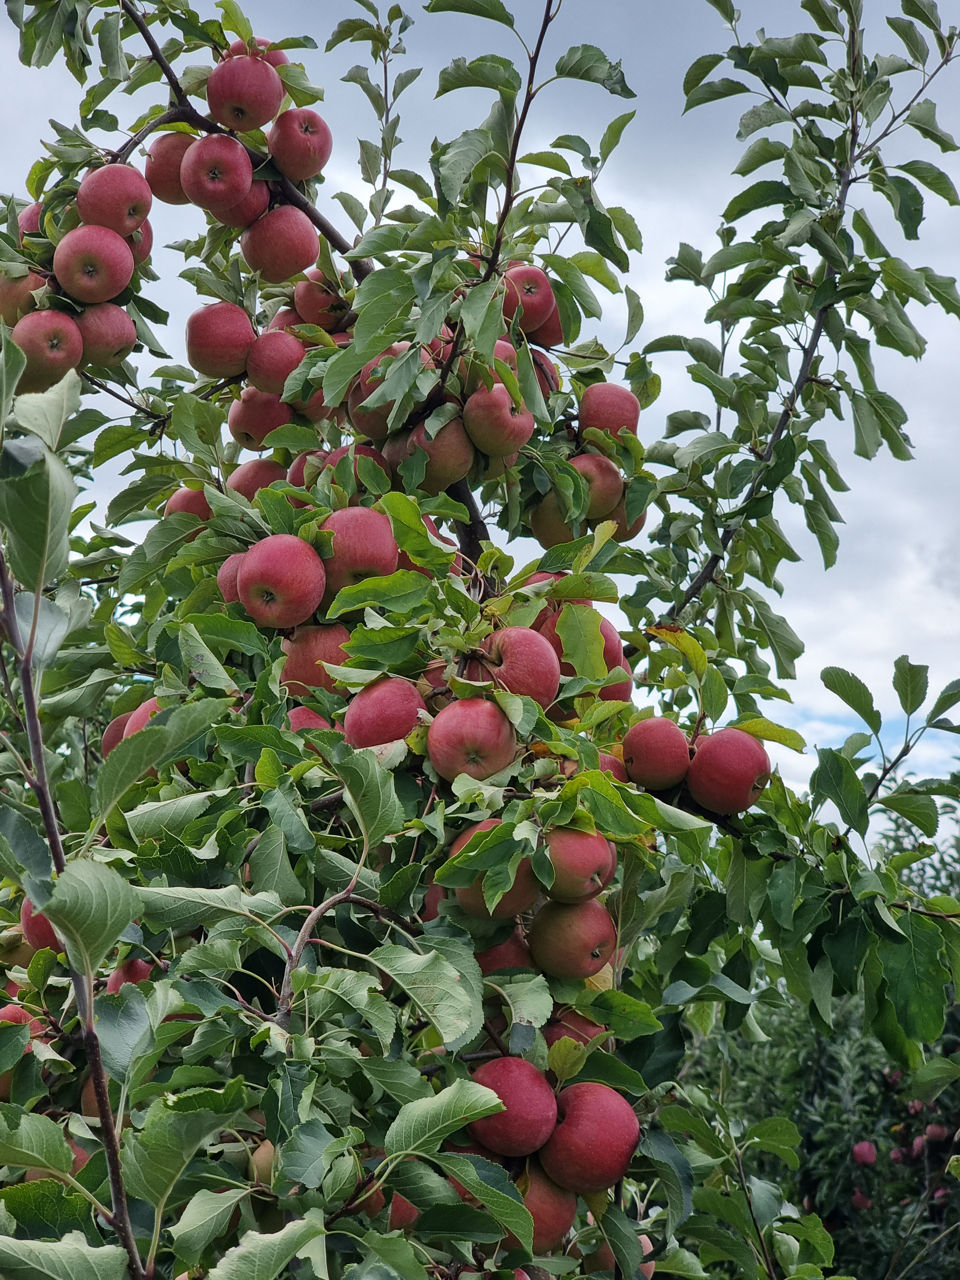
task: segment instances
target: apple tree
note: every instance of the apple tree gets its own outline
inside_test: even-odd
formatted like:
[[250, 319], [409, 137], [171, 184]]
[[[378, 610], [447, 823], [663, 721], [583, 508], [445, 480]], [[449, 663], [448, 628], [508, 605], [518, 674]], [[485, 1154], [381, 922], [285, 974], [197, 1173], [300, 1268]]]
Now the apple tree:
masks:
[[[863, 726], [840, 744], [817, 749], [808, 788], [794, 792], [771, 766], [766, 743], [803, 751], [800, 735], [776, 722], [803, 647], [780, 603], [779, 567], [796, 556], [777, 515], [798, 505], [828, 568], [837, 556], [841, 475], [824, 437], [851, 428], [858, 456], [911, 456], [907, 411], [877, 381], [874, 346], [921, 356], [912, 303], [960, 314], [956, 280], [914, 260], [925, 199], [959, 200], [936, 155], [958, 149], [938, 122], [934, 95], [957, 50], [933, 0], [903, 0], [879, 53], [867, 43], [860, 0], [802, 0], [785, 34], [745, 33], [731, 0], [709, 0], [726, 51], [697, 58], [683, 80], [688, 111], [742, 95], [740, 179], [710, 250], [680, 245], [667, 277], [704, 293], [703, 331], [665, 334], [627, 281], [643, 242], [634, 212], [605, 202], [603, 166], [634, 124], [630, 71], [593, 44], [558, 41], [560, 1], [430, 0], [416, 16], [454, 48], [467, 17], [490, 36], [424, 77], [404, 59], [412, 13], [359, 0], [347, 15], [310, 14], [311, 33], [257, 32], [233, 0], [204, 17], [181, 0], [10, 0], [25, 65], [64, 63], [84, 88], [77, 123], [62, 125], [6, 206], [0, 238], [0, 629], [0, 904], [7, 1003], [0, 1011], [0, 1275], [21, 1277], [457, 1279], [464, 1272], [822, 1278], [836, 1273], [822, 1205], [792, 1205], [775, 1173], [797, 1167], [800, 1135], [792, 1117], [735, 1111], [688, 1073], [691, 1045], [760, 1042], [785, 1009], [828, 1037], [837, 1001], [862, 1000], [864, 1029], [928, 1097], [960, 1076], [954, 1059], [934, 1051], [960, 959], [960, 901], [900, 881], [905, 856], [865, 857], [871, 821], [890, 812], [931, 844], [954, 781], [909, 781], [901, 767], [927, 731], [952, 731], [960, 679], [931, 694], [925, 667], [903, 656], [892, 674], [907, 728], [893, 747], [871, 692], [854, 673], [828, 666], [821, 679]], [[318, 43], [361, 58], [329, 93], [362, 91], [373, 118], [359, 152], [366, 199], [323, 181], [334, 148], [309, 67]], [[489, 112], [406, 170], [396, 162], [401, 112], [466, 89], [485, 93]], [[159, 302], [149, 212], [181, 205], [178, 332]], [[600, 138], [564, 131], [563, 86], [577, 80], [615, 100]], [[665, 406], [657, 358], [670, 351], [688, 358], [686, 399]], [[557, 140], [531, 152], [528, 125], [542, 111]], [[613, 346], [603, 305], [619, 307], [627, 328]], [[104, 511], [97, 479], [123, 466]]]

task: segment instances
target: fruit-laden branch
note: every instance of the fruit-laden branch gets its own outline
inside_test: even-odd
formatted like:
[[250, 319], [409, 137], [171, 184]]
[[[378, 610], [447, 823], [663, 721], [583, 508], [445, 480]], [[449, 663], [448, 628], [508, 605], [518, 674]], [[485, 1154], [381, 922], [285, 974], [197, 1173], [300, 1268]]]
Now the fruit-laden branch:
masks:
[[[29, 744], [32, 769], [28, 782], [36, 797], [54, 867], [58, 874], [65, 870], [66, 862], [54, 801], [45, 764], [44, 748], [32, 667], [33, 636], [24, 641], [15, 608], [15, 586], [4, 555], [0, 548], [0, 600], [2, 604], [0, 626], [14, 653], [21, 690], [24, 720]], [[144, 1272], [130, 1220], [119, 1157], [119, 1141], [109, 1100], [107, 1081], [90, 1005], [86, 975], [76, 970], [71, 963], [70, 975], [77, 1002], [78, 1013], [84, 1025], [83, 1041], [94, 1087], [111, 1191], [112, 1223], [128, 1256], [128, 1271], [133, 1280], [144, 1280]]]

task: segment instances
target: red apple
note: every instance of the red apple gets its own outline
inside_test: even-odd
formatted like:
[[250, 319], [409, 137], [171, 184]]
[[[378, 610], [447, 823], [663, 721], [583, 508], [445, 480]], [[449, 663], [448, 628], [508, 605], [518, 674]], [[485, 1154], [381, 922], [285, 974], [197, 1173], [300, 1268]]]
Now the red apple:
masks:
[[601, 382], [589, 385], [584, 391], [580, 402], [579, 423], [581, 431], [592, 428], [608, 432], [617, 437], [623, 429], [636, 436], [640, 410], [640, 403], [636, 396], [626, 388], [611, 383]]
[[180, 169], [184, 154], [196, 140], [194, 135], [182, 132], [170, 132], [157, 135], [151, 144], [145, 166], [145, 177], [154, 197], [162, 202], [176, 205], [189, 203], [189, 198], [185, 193], [181, 184]]
[[[341, 445], [332, 451], [324, 459], [320, 470], [331, 469], [343, 477], [343, 472], [338, 472], [339, 464], [344, 457], [351, 457], [353, 463], [352, 470], [356, 492], [350, 497], [349, 504], [353, 506], [359, 505], [360, 495], [366, 491], [361, 479], [358, 461], [360, 457], [368, 458], [382, 470], [382, 490], [390, 488], [389, 466], [383, 453], [371, 446], [359, 444]], [[344, 477], [344, 484], [348, 484], [346, 477]]]
[[332, 136], [328, 125], [316, 112], [305, 107], [284, 110], [277, 118], [267, 136], [268, 150], [278, 170], [293, 182], [308, 180], [320, 174], [330, 157], [332, 149]]
[[568, 1038], [585, 1045], [606, 1031], [605, 1027], [594, 1022], [576, 1010], [568, 1007], [557, 1006], [542, 1029], [544, 1040], [549, 1047], [563, 1038]]
[[[864, 1140], [854, 1144], [852, 1148], [852, 1156], [855, 1163], [861, 1165], [871, 1165], [876, 1163], [877, 1155], [876, 1145], [873, 1142]], [[934, 1126], [927, 1126], [928, 1130]], [[948, 1130], [946, 1136], [950, 1136]]]
[[[410, 347], [410, 342], [392, 343], [386, 350], [366, 363], [361, 370], [350, 390], [347, 400], [347, 410], [351, 421], [358, 432], [375, 441], [385, 441], [388, 431], [388, 419], [393, 407], [393, 401], [367, 408], [364, 402], [378, 389], [387, 371], [385, 363], [388, 359], [399, 356]], [[429, 355], [421, 349], [421, 359], [424, 364], [430, 360]]]
[[305, 705], [299, 705], [290, 709], [288, 713], [289, 726], [292, 731], [300, 733], [315, 729], [324, 730], [330, 730], [332, 726], [328, 720]]
[[245, 552], [240, 552], [229, 555], [221, 566], [216, 575], [217, 585], [225, 603], [238, 602], [240, 598], [237, 587], [237, 574]]
[[348, 507], [332, 513], [320, 528], [333, 533], [332, 554], [325, 562], [327, 581], [326, 599], [330, 602], [344, 586], [356, 583], [367, 577], [391, 575], [397, 568], [398, 548], [388, 516], [367, 507]]
[[[287, 478], [290, 483], [300, 488], [310, 488], [315, 481], [328, 454], [325, 450], [306, 450], [295, 457], [287, 472]], [[295, 506], [303, 506], [308, 505], [298, 500], [293, 500]], [[311, 473], [308, 481], [306, 469], [309, 462]], [[310, 461], [316, 459], [315, 463]]]
[[[556, 305], [541, 325], [533, 330], [526, 329], [525, 331], [530, 342], [546, 348], [552, 348], [563, 345], [565, 340], [559, 310]], [[545, 388], [542, 379], [541, 384], [545, 397], [552, 390], [558, 389], [559, 378], [555, 385]], [[537, 357], [537, 353], [532, 352], [539, 379], [542, 366]], [[555, 371], [556, 375], [556, 368], [548, 361], [543, 362]]]
[[262, 279], [270, 283], [281, 283], [305, 270], [316, 261], [319, 251], [319, 238], [317, 230], [305, 213], [291, 205], [281, 205], [265, 214], [245, 229], [240, 237], [240, 250], [251, 270], [258, 271]]
[[664, 790], [677, 786], [686, 776], [690, 760], [689, 745], [686, 735], [672, 719], [656, 716], [635, 722], [628, 730], [623, 741], [624, 764], [631, 780], [649, 790]]
[[530, 348], [530, 352], [541, 391], [545, 399], [554, 392], [560, 389], [561, 381], [558, 368], [544, 353], [534, 348]]
[[228, 427], [235, 440], [244, 447], [253, 450], [265, 449], [265, 439], [272, 431], [290, 421], [293, 414], [292, 408], [278, 397], [258, 390], [248, 385], [243, 391], [239, 399], [234, 401], [228, 413]]
[[17, 215], [17, 219], [21, 242], [27, 236], [40, 234], [42, 210], [43, 206], [39, 200], [24, 207]]
[[567, 521], [562, 509], [559, 496], [555, 490], [549, 490], [543, 499], [529, 510], [527, 519], [532, 534], [544, 549], [574, 541], [575, 537], [584, 532], [582, 526], [575, 527]]
[[[290, 307], [281, 307], [274, 315], [267, 326], [267, 331], [278, 330], [289, 330], [304, 323], [304, 318], [294, 309]], [[314, 345], [304, 342], [304, 346]]]
[[618, 757], [606, 752], [599, 752], [599, 765], [600, 769], [608, 773], [617, 781], [625, 783], [629, 780], [626, 769], [623, 762]]
[[134, 262], [132, 251], [121, 235], [106, 227], [95, 225], [82, 225], [66, 233], [54, 251], [53, 264], [54, 273], [65, 292], [78, 301], [86, 303], [100, 303], [114, 298], [126, 288], [133, 276]]
[[255, 37], [253, 48], [241, 39], [234, 40], [228, 47], [227, 56], [250, 54], [261, 57], [276, 68], [289, 63], [289, 59], [284, 50], [279, 48], [273, 49], [269, 48], [271, 40], [261, 37]]
[[279, 110], [285, 93], [284, 86], [276, 69], [263, 57], [246, 54], [237, 54], [226, 59], [214, 68], [207, 80], [206, 93], [209, 110], [214, 119], [232, 131], [245, 132], [261, 128], [272, 120]]
[[307, 279], [296, 283], [294, 290], [294, 307], [299, 319], [293, 323], [305, 322], [327, 330], [336, 329], [347, 311], [347, 305], [336, 290], [329, 283], [318, 268], [312, 268], [306, 272]]
[[581, 902], [596, 897], [612, 879], [617, 863], [616, 847], [602, 835], [568, 827], [556, 827], [547, 834], [546, 842], [554, 872], [554, 883], [546, 892], [552, 900], [567, 903]]
[[194, 489], [183, 487], [175, 491], [167, 500], [164, 507], [164, 517], [179, 512], [186, 512], [192, 514], [205, 521], [211, 517], [212, 513], [204, 493], [202, 489]]
[[559, 1185], [579, 1194], [601, 1191], [614, 1185], [626, 1173], [640, 1137], [639, 1122], [633, 1109], [624, 1097], [608, 1086], [600, 1083], [586, 1082], [570, 1085], [561, 1091], [557, 1098], [558, 1120], [556, 1127], [539, 1153], [539, 1160], [545, 1172]]
[[[622, 640], [614, 624], [590, 607], [582, 604], [563, 607], [590, 608], [599, 618], [600, 632], [603, 644], [603, 659], [609, 672], [623, 663], [623, 647]], [[551, 643], [561, 660], [561, 672], [565, 675], [573, 675], [577, 674], [572, 664], [564, 660], [562, 644], [556, 628], [564, 608], [554, 612], [539, 627], [540, 633]]]
[[186, 323], [186, 354], [191, 366], [206, 377], [227, 378], [237, 376], [245, 371], [248, 354], [256, 336], [249, 316], [243, 308], [228, 302], [219, 302], [201, 307], [189, 316]]
[[116, 994], [124, 984], [129, 983], [136, 984], [149, 978], [153, 971], [155, 965], [152, 961], [131, 957], [120, 964], [109, 976], [106, 986], [107, 993]]
[[631, 541], [645, 525], [647, 517], [647, 509], [643, 510], [635, 520], [628, 525], [625, 510], [625, 498], [621, 498], [614, 508], [601, 519], [614, 521], [618, 527], [613, 534], [614, 540], [621, 543]]
[[125, 237], [125, 241], [130, 247], [136, 266], [142, 265], [150, 256], [153, 244], [153, 231], [149, 219], [145, 219], [138, 229], [129, 236]]
[[586, 978], [598, 973], [612, 957], [617, 943], [616, 926], [604, 906], [594, 898], [571, 904], [549, 901], [535, 915], [528, 936], [532, 956], [537, 967], [550, 976], [561, 978]]
[[346, 627], [338, 623], [321, 626], [299, 626], [292, 635], [281, 640], [281, 648], [286, 657], [280, 680], [292, 695], [300, 697], [308, 696], [312, 689], [321, 688], [333, 692], [334, 682], [321, 664], [325, 662], [341, 666], [349, 656], [342, 646], [347, 642], [350, 634]]
[[486, 976], [492, 973], [507, 969], [529, 969], [533, 967], [532, 957], [524, 935], [519, 926], [515, 926], [511, 933], [504, 941], [487, 947], [474, 954], [482, 974]]
[[287, 470], [281, 464], [269, 459], [256, 458], [243, 463], [232, 472], [226, 481], [225, 488], [238, 492], [252, 502], [257, 492], [278, 480], [287, 480]]
[[259, 625], [288, 629], [306, 622], [316, 611], [323, 597], [326, 579], [323, 561], [311, 545], [298, 537], [286, 534], [273, 534], [261, 539], [246, 552], [237, 572], [237, 588], [240, 600], [247, 612]]
[[48, 948], [57, 953], [61, 951], [62, 947], [49, 920], [40, 912], [36, 911], [30, 898], [23, 897], [20, 910], [20, 923], [23, 936], [28, 945], [37, 950]]
[[541, 269], [532, 264], [519, 263], [508, 268], [504, 274], [504, 295], [503, 312], [505, 320], [510, 321], [521, 307], [519, 326], [524, 333], [533, 332], [546, 322], [556, 307], [556, 300], [549, 279]]
[[45, 287], [46, 279], [35, 271], [28, 271], [22, 275], [14, 277], [3, 274], [4, 267], [0, 264], [0, 321], [9, 326], [15, 325], [18, 319], [35, 309], [36, 305], [33, 293]]
[[76, 319], [83, 343], [82, 363], [110, 367], [120, 365], [132, 351], [138, 340], [135, 323], [123, 308], [112, 303], [100, 303], [86, 308]]
[[632, 672], [626, 662], [622, 661], [613, 668], [611, 668], [611, 672], [618, 669], [625, 673], [626, 679], [603, 686], [599, 691], [599, 698], [604, 701], [619, 701], [630, 702], [634, 688]]
[[545, 1076], [531, 1063], [520, 1057], [503, 1057], [482, 1063], [471, 1072], [474, 1082], [493, 1090], [504, 1104], [505, 1110], [473, 1121], [467, 1127], [473, 1138], [498, 1154], [512, 1156], [528, 1155], [542, 1147], [552, 1133], [557, 1123], [557, 1099]]
[[113, 163], [88, 171], [80, 183], [76, 196], [77, 211], [83, 223], [107, 227], [125, 238], [138, 229], [149, 213], [152, 203], [152, 191], [145, 176], [128, 164]]
[[[484, 874], [479, 875], [470, 885], [457, 888], [454, 892], [459, 906], [466, 914], [485, 919], [508, 919], [528, 910], [539, 895], [541, 887], [533, 872], [531, 860], [523, 857], [517, 866], [513, 884], [503, 895], [491, 912], [486, 905], [483, 894]], [[455, 857], [474, 835], [493, 829], [501, 824], [501, 818], [488, 818], [465, 829], [452, 843], [448, 851], [448, 859]]]
[[[551, 1253], [559, 1248], [574, 1222], [577, 1210], [577, 1198], [575, 1194], [559, 1186], [545, 1174], [538, 1161], [532, 1159], [527, 1162], [525, 1172], [517, 1180], [518, 1187], [521, 1191], [525, 1207], [533, 1218], [533, 1253], [539, 1256]], [[517, 1248], [519, 1243], [514, 1236], [508, 1235], [503, 1242], [506, 1248]], [[514, 1272], [518, 1280], [527, 1275], [521, 1269]]]
[[306, 350], [305, 345], [290, 333], [280, 329], [266, 331], [256, 338], [249, 351], [247, 362], [247, 375], [250, 382], [261, 391], [281, 396], [287, 378], [302, 361]]
[[212, 212], [224, 211], [238, 204], [249, 193], [253, 179], [253, 166], [247, 151], [237, 139], [223, 134], [209, 134], [195, 141], [184, 153], [179, 174], [182, 190], [190, 202]]
[[144, 728], [147, 724], [150, 718], [159, 712], [160, 708], [158, 700], [155, 696], [147, 699], [131, 713], [124, 728], [123, 738], [127, 739]]
[[507, 767], [514, 759], [517, 743], [514, 729], [504, 712], [494, 703], [480, 698], [467, 698], [450, 703], [440, 711], [429, 727], [427, 739], [429, 761], [439, 776], [450, 782], [462, 772], [477, 780], [483, 780]]
[[695, 752], [686, 774], [686, 784], [691, 796], [697, 804], [714, 813], [729, 814], [742, 812], [755, 803], [770, 777], [770, 762], [766, 750], [758, 739], [736, 728], [727, 727], [696, 739]]
[[106, 758], [122, 738], [124, 729], [131, 713], [126, 711], [113, 718], [106, 727], [102, 735], [100, 748], [102, 759]]
[[492, 633], [481, 644], [485, 657], [471, 661], [465, 669], [466, 678], [472, 680], [493, 680], [496, 686], [518, 695], [530, 697], [542, 707], [547, 707], [556, 699], [561, 675], [559, 658], [550, 642], [538, 632], [526, 627], [507, 627]]
[[489, 456], [501, 457], [511, 454], [523, 447], [533, 434], [535, 424], [532, 413], [525, 408], [517, 410], [506, 386], [496, 382], [491, 388], [481, 388], [471, 394], [464, 405], [463, 422], [468, 435], [475, 446]]
[[420, 721], [419, 713], [427, 709], [414, 683], [400, 677], [384, 677], [364, 687], [350, 700], [343, 722], [344, 739], [354, 749], [374, 746], [405, 738]]
[[71, 317], [62, 312], [46, 310], [30, 312], [17, 321], [12, 330], [11, 336], [14, 343], [20, 347], [26, 357], [26, 365], [16, 387], [19, 394], [43, 391], [60, 381], [70, 369], [76, 368], [82, 360], [83, 342], [79, 327]]
[[623, 477], [616, 465], [608, 458], [598, 453], [587, 453], [570, 458], [570, 465], [584, 477], [588, 486], [588, 502], [586, 514], [588, 519], [607, 518], [622, 498], [624, 487]]
[[270, 186], [265, 181], [254, 180], [246, 194], [236, 203], [226, 208], [217, 208], [210, 211], [217, 221], [226, 226], [241, 228], [248, 227], [267, 212], [270, 201]]

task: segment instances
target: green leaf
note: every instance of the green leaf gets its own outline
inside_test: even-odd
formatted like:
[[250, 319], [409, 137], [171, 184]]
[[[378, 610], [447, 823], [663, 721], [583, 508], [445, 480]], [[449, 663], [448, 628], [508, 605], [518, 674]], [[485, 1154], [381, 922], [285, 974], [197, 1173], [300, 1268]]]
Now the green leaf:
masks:
[[952, 136], [940, 127], [936, 119], [936, 105], [932, 100], [926, 99], [911, 106], [905, 117], [907, 123], [926, 139], [933, 142], [945, 153], [958, 150], [958, 144]]
[[501, 23], [510, 27], [514, 27], [514, 17], [500, 0], [431, 0], [424, 6], [427, 13], [460, 13], [484, 18]]
[[403, 569], [387, 576], [366, 578], [359, 582], [343, 587], [337, 594], [326, 613], [326, 620], [332, 620], [343, 615], [378, 606], [386, 608], [397, 614], [408, 615], [421, 606], [430, 594], [433, 584], [429, 578], [413, 570]]
[[708, 54], [697, 58], [690, 66], [685, 74], [682, 84], [683, 94], [687, 95], [702, 82], [710, 72], [723, 62], [723, 55], [717, 54]]
[[68, 561], [68, 538], [70, 515], [77, 487], [68, 469], [58, 457], [32, 440], [22, 440], [6, 444], [0, 464], [0, 522], [7, 534], [7, 555], [12, 573], [21, 586], [35, 592], [65, 573]]
[[403, 828], [404, 814], [396, 795], [393, 774], [382, 768], [373, 754], [367, 751], [360, 751], [340, 757], [340, 751], [328, 756], [328, 762], [344, 785], [346, 802], [357, 819], [369, 848], [375, 848], [386, 836], [395, 834]]
[[619, 143], [626, 128], [635, 117], [636, 111], [631, 111], [616, 117], [606, 128], [599, 144], [599, 152], [601, 161], [606, 161]]
[[275, 1280], [299, 1252], [313, 1240], [326, 1234], [322, 1210], [309, 1208], [304, 1217], [288, 1223], [275, 1233], [263, 1234], [255, 1230], [248, 1231], [242, 1236], [239, 1244], [227, 1252], [206, 1275], [208, 1280]]
[[917, 828], [929, 838], [935, 835], [939, 825], [939, 812], [936, 802], [932, 796], [908, 790], [899, 789], [880, 799], [881, 806], [900, 815]]
[[26, 367], [26, 357], [17, 345], [13, 343], [8, 331], [4, 328], [0, 328], [0, 431], [4, 428], [8, 419], [19, 379]]
[[819, 762], [811, 777], [811, 791], [816, 802], [821, 803], [824, 799], [832, 801], [838, 808], [842, 820], [861, 835], [865, 835], [869, 819], [866, 794], [862, 783], [850, 761], [838, 751], [831, 749], [818, 749]]
[[250, 1192], [245, 1188], [226, 1188], [220, 1191], [201, 1190], [195, 1193], [181, 1213], [178, 1221], [169, 1228], [178, 1260], [190, 1266], [197, 1265], [206, 1246], [225, 1233], [234, 1209]]
[[17, 423], [20, 428], [39, 438], [52, 451], [57, 452], [63, 426], [79, 410], [81, 401], [81, 380], [73, 370], [45, 392], [20, 396], [17, 405]]
[[219, 920], [237, 916], [252, 915], [266, 917], [275, 915], [280, 905], [273, 895], [245, 895], [238, 886], [232, 885], [216, 889], [157, 886], [138, 886], [135, 891], [139, 899], [144, 920], [152, 927], [160, 931], [169, 929], [181, 934], [202, 926], [207, 927]]
[[919, 709], [928, 694], [928, 674], [929, 668], [925, 665], [911, 663], [907, 655], [901, 655], [894, 662], [893, 686], [904, 712], [909, 716]]
[[684, 113], [699, 106], [743, 93], [749, 92], [748, 86], [741, 82], [730, 78], [719, 78], [719, 79], [699, 84], [690, 92], [686, 96], [684, 108]]
[[631, 98], [637, 96], [626, 83], [622, 72], [620, 60], [614, 63], [598, 48], [592, 45], [581, 45], [572, 47], [558, 59], [555, 68], [556, 75], [561, 78], [570, 78], [587, 81], [601, 85], [610, 93], [623, 98]]
[[960, 1077], [960, 1063], [953, 1057], [936, 1056], [929, 1059], [911, 1076], [909, 1084], [911, 1097], [916, 1097], [927, 1102], [931, 1102]]
[[504, 1106], [497, 1094], [492, 1090], [467, 1079], [458, 1079], [435, 1095], [404, 1104], [384, 1135], [384, 1149], [387, 1156], [403, 1153], [432, 1154], [437, 1152], [445, 1139], [474, 1120], [502, 1111]]
[[73, 1153], [67, 1143], [62, 1130], [54, 1121], [43, 1115], [24, 1112], [21, 1108], [4, 1103], [0, 1105], [0, 1163], [65, 1173], [72, 1169]]
[[777, 742], [799, 752], [803, 752], [806, 745], [805, 741], [801, 734], [795, 730], [777, 724], [764, 717], [752, 717], [745, 719], [739, 719], [733, 722], [733, 726], [761, 740]]
[[124, 1250], [117, 1245], [92, 1246], [80, 1231], [71, 1231], [58, 1241], [19, 1240], [5, 1235], [0, 1237], [0, 1273], [8, 1280], [128, 1280], [128, 1259]]
[[960, 204], [960, 195], [948, 174], [933, 164], [919, 160], [914, 160], [892, 167], [907, 174], [942, 198], [950, 205]]
[[943, 1031], [945, 1012], [945, 988], [951, 976], [941, 961], [942, 937], [935, 922], [910, 912], [901, 912], [896, 920], [905, 937], [897, 942], [885, 935], [878, 936], [877, 948], [887, 986], [887, 995], [893, 1005], [899, 1025], [908, 1037], [920, 1043], [934, 1042]]
[[513, 63], [506, 58], [494, 55], [486, 55], [468, 62], [466, 58], [457, 58], [440, 72], [436, 98], [458, 88], [485, 88], [515, 96], [521, 88], [521, 79]]
[[436, 950], [423, 954], [418, 954], [398, 945], [390, 944], [373, 949], [368, 958], [400, 986], [435, 1027], [445, 1044], [453, 1044], [477, 1025], [476, 997], [471, 998], [464, 976]]
[[760, 209], [775, 205], [788, 205], [793, 203], [795, 198], [789, 187], [783, 183], [772, 180], [763, 180], [751, 185], [732, 199], [722, 214], [724, 221], [733, 222], [745, 215]]
[[430, 1158], [449, 1175], [456, 1179], [470, 1194], [480, 1201], [506, 1232], [512, 1232], [526, 1251], [532, 1251], [533, 1220], [522, 1200], [516, 1187], [503, 1168], [479, 1157], [440, 1152]]
[[942, 28], [942, 23], [937, 5], [934, 0], [901, 0], [901, 6], [906, 16], [915, 18], [935, 33], [940, 35]]
[[837, 667], [825, 667], [820, 672], [821, 680], [825, 687], [836, 695], [862, 719], [876, 735], [882, 726], [882, 717], [875, 705], [871, 692], [860, 678], [845, 669]]
[[696, 676], [701, 679], [707, 671], [707, 657], [702, 647], [694, 637], [677, 625], [654, 626], [649, 629], [650, 633], [662, 642], [669, 645], [683, 654]]
[[52, 896], [43, 910], [65, 941], [71, 963], [79, 972], [94, 973], [136, 914], [137, 900], [134, 890], [115, 870], [102, 863], [86, 860], [71, 862], [57, 878]]

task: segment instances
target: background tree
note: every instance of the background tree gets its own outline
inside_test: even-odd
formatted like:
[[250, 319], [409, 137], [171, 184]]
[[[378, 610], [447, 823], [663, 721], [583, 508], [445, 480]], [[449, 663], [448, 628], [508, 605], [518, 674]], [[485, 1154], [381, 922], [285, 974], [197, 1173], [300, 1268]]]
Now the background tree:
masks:
[[[851, 422], [858, 455], [910, 457], [906, 410], [876, 382], [873, 344], [921, 356], [911, 301], [960, 312], [955, 280], [897, 255], [875, 229], [875, 205], [890, 207], [905, 241], [918, 239], [925, 190], [956, 203], [952, 180], [929, 156], [955, 149], [930, 96], [957, 45], [931, 0], [906, 0], [889, 22], [898, 54], [870, 52], [858, 4], [806, 0], [801, 34], [745, 36], [729, 0], [713, 0], [733, 43], [692, 63], [684, 82], [688, 110], [744, 93], [742, 189], [727, 205], [713, 251], [680, 245], [668, 275], [705, 290], [706, 320], [720, 336], [645, 335], [642, 301], [623, 279], [642, 240], [632, 211], [603, 201], [602, 169], [633, 120], [622, 111], [596, 140], [561, 132], [549, 150], [527, 150], [529, 119], [569, 81], [632, 98], [624, 68], [591, 43], [554, 47], [558, 0], [516, 18], [499, 0], [429, 0], [426, 20], [454, 33], [459, 15], [479, 16], [517, 41], [514, 58], [470, 50], [439, 71], [437, 96], [482, 89], [490, 109], [474, 127], [436, 142], [422, 171], [397, 167], [398, 109], [419, 75], [403, 63], [409, 14], [368, 2], [318, 37], [368, 57], [348, 72], [374, 109], [376, 138], [359, 143], [367, 202], [319, 183], [333, 145], [305, 67], [314, 36], [258, 35], [231, 0], [212, 18], [178, 4], [8, 5], [28, 65], [63, 59], [86, 88], [78, 126], [60, 126], [0, 233], [4, 742], [0, 826], [10, 1003], [0, 1027], [3, 1270], [16, 1275], [233, 1277], [384, 1272], [411, 1280], [483, 1269], [767, 1276], [811, 1280], [837, 1271], [821, 1200], [792, 1204], [784, 1176], [806, 1153], [797, 1119], [732, 1109], [695, 1071], [703, 1038], [760, 1040], [787, 1009], [825, 1037], [851, 1004], [919, 1096], [936, 1097], [960, 1072], [942, 1042], [960, 902], [897, 876], [910, 859], [862, 857], [872, 816], [892, 812], [930, 840], [954, 780], [903, 781], [902, 765], [929, 728], [951, 730], [960, 681], [931, 697], [925, 667], [900, 657], [892, 679], [907, 725], [894, 750], [866, 685], [838, 666], [822, 682], [865, 724], [838, 748], [820, 748], [808, 791], [798, 795], [771, 771], [763, 741], [803, 748], [766, 710], [787, 692], [802, 645], [776, 601], [780, 565], [796, 557], [776, 514], [795, 503], [831, 565], [844, 482], [824, 438], [835, 422]], [[197, 206], [181, 279], [201, 300], [185, 324], [188, 367], [169, 362], [146, 221], [153, 200]], [[77, 486], [122, 457], [126, 482], [89, 529]], [[686, 353], [692, 400], [661, 410], [657, 357]], [[623, 304], [627, 332], [612, 352], [593, 332], [601, 292]], [[152, 86], [151, 104], [121, 132], [116, 103]], [[512, 540], [532, 533], [543, 553], [518, 563]], [[922, 154], [888, 163], [892, 138], [913, 140]], [[875, 1274], [908, 1266], [901, 1240]], [[619, 605], [621, 632], [597, 606]]]

